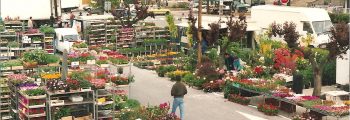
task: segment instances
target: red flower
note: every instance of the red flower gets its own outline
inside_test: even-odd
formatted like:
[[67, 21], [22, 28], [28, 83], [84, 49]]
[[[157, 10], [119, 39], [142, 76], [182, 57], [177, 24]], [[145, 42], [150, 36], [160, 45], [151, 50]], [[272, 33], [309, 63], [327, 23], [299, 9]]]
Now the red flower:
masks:
[[258, 74], [259, 75], [263, 73], [263, 68], [260, 66], [258, 66], [254, 68], [255, 75], [256, 74]]

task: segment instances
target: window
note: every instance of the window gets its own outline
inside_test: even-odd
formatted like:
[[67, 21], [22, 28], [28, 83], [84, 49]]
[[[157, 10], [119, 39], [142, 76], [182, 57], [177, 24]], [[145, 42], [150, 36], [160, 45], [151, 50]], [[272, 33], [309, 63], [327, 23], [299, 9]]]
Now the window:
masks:
[[307, 33], [313, 34], [313, 31], [309, 22], [303, 22], [303, 31], [307, 31]]
[[331, 21], [327, 20], [328, 21], [316, 21], [312, 22], [313, 27], [316, 33], [319, 34], [329, 32], [331, 27], [332, 27], [332, 25]]

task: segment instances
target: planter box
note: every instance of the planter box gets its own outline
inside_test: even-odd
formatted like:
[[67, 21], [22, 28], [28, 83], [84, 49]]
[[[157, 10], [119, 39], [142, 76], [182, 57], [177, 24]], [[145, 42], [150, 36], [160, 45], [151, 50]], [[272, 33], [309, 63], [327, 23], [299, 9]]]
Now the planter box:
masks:
[[73, 120], [73, 116], [68, 116], [66, 117], [62, 117], [61, 120]]
[[109, 67], [109, 64], [103, 64], [99, 65], [100, 67], [105, 68]]
[[[42, 99], [46, 98], [46, 95], [33, 96], [29, 96], [26, 94], [22, 92], [19, 93], [26, 99]], [[23, 102], [24, 102], [24, 101], [23, 100]]]
[[81, 91], [91, 91], [91, 87], [87, 88], [80, 88]]
[[52, 106], [60, 105], [64, 105], [64, 100], [51, 100], [50, 102]]
[[1, 67], [0, 70], [11, 70], [11, 67]]
[[265, 103], [271, 105], [275, 106], [279, 106], [279, 104], [280, 104], [278, 100], [273, 98], [265, 98]]
[[22, 66], [12, 66], [12, 68], [11, 66], [12, 70], [21, 70], [25, 68]]
[[87, 60], [87, 64], [89, 65], [93, 65], [96, 64], [96, 60]]
[[283, 101], [281, 101], [280, 104], [280, 110], [284, 111], [288, 113], [292, 113], [296, 112], [296, 105], [291, 104]]

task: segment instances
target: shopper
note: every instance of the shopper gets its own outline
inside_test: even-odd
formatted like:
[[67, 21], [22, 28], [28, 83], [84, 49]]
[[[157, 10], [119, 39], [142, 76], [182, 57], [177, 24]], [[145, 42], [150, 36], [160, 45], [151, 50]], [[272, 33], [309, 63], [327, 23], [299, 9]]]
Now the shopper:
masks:
[[75, 16], [72, 11], [71, 13], [70, 11], [70, 27], [73, 27], [73, 23]]
[[55, 19], [53, 15], [53, 13], [51, 13], [50, 20], [51, 27], [54, 27]]
[[234, 61], [234, 57], [231, 55], [227, 53], [223, 54], [225, 55], [225, 64], [228, 72], [229, 71], [234, 70], [234, 64], [233, 66]]
[[234, 59], [233, 66], [235, 70], [239, 71], [243, 68], [242, 67], [240, 63], [240, 58], [237, 57], [239, 56], [235, 56], [233, 57]]
[[171, 92], [171, 96], [173, 96], [174, 97], [172, 109], [172, 112], [174, 115], [178, 106], [180, 110], [180, 116], [181, 120], [185, 120], [183, 119], [184, 117], [184, 95], [188, 94], [187, 93], [187, 89], [185, 85], [181, 81], [181, 77], [176, 77], [176, 82], [172, 87]]
[[31, 29], [33, 29], [33, 23], [31, 15], [30, 17], [27, 24], [28, 24], [28, 28]]

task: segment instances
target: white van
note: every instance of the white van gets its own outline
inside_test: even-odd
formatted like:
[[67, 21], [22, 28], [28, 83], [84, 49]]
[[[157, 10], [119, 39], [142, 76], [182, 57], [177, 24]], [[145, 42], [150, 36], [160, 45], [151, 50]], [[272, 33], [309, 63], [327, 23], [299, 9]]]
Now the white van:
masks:
[[67, 52], [71, 52], [70, 51], [74, 42], [81, 41], [80, 37], [76, 29], [72, 28], [56, 28], [55, 31], [56, 34], [55, 39], [55, 47], [56, 51], [58, 51], [63, 52], [66, 48]]
[[292, 22], [296, 24], [296, 29], [301, 36], [298, 41], [301, 43], [301, 38], [306, 36], [308, 32], [314, 37], [314, 41], [310, 44], [314, 47], [319, 47], [325, 43], [330, 42], [330, 28], [332, 27], [332, 23], [328, 14], [326, 10], [318, 8], [291, 7], [285, 6], [265, 5], [260, 6], [256, 6], [252, 7], [251, 12], [251, 21], [255, 23], [253, 27], [257, 28], [256, 34], [263, 34], [274, 21], [278, 24], [282, 24], [286, 22]]

